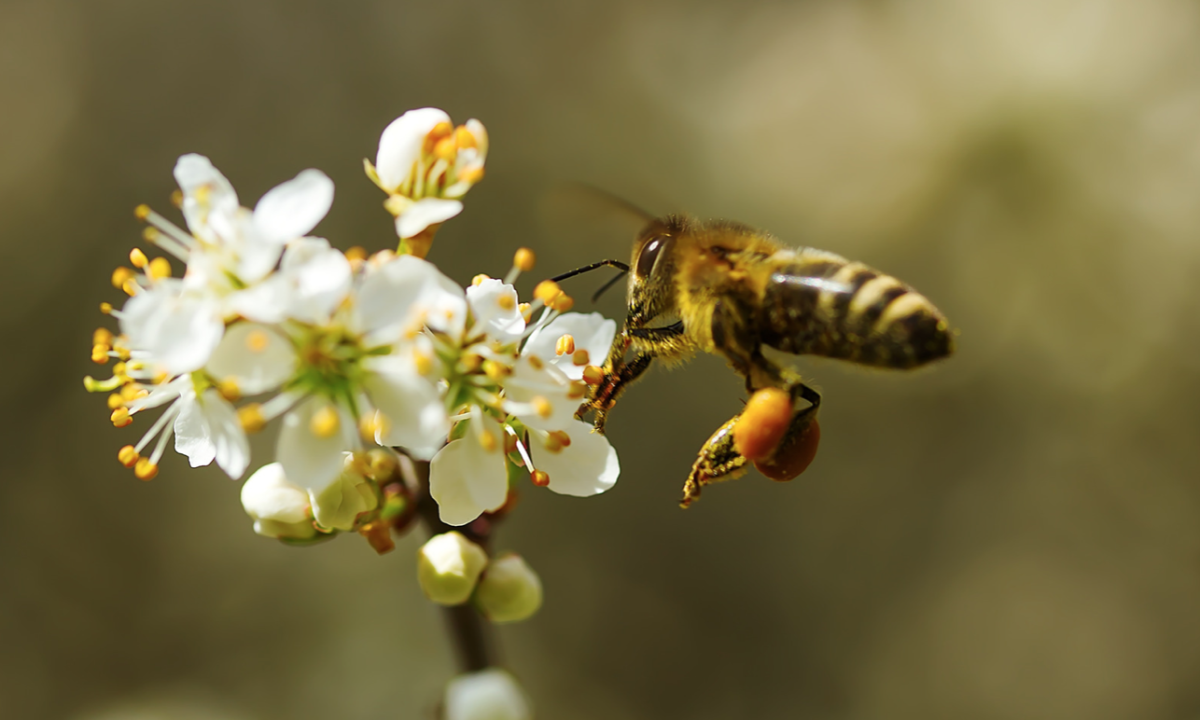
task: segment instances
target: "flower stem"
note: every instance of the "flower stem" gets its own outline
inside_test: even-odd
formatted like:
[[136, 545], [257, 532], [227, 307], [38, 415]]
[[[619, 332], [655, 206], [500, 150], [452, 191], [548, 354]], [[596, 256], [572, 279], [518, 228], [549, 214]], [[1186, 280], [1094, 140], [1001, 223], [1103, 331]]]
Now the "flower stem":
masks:
[[[475, 672], [498, 664], [497, 646], [488, 624], [471, 603], [444, 607], [443, 612], [451, 639], [454, 645], [461, 672]], [[441, 521], [436, 503], [429, 493], [429, 462], [412, 460], [411, 464], [401, 461], [400, 470], [410, 488], [414, 488], [419, 515], [430, 536], [452, 531], [459, 532], [486, 550], [490, 550], [491, 525], [487, 521], [477, 522], [461, 527], [450, 526]]]

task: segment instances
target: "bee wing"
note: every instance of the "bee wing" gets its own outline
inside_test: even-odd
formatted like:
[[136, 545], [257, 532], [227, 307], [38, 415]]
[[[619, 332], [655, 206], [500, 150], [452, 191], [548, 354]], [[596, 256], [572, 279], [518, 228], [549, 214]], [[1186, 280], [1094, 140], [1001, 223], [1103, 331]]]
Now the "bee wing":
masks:
[[[612, 193], [584, 183], [562, 183], [545, 192], [540, 200], [538, 213], [542, 231], [550, 241], [550, 247], [572, 248], [570, 255], [578, 260], [628, 259], [633, 241], [641, 230], [654, 219], [653, 215]], [[576, 248], [584, 248], [585, 254], [578, 254]]]

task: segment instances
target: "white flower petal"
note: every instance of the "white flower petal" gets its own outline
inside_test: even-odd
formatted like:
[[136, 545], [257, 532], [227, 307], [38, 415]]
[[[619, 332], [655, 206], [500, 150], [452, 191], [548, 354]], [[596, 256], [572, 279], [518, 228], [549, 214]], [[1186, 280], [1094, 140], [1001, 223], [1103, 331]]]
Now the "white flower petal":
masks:
[[490, 668], [485, 670], [458, 676], [447, 685], [444, 701], [446, 720], [533, 720], [529, 702], [521, 688], [510, 674], [497, 668]]
[[334, 194], [334, 184], [321, 170], [307, 169], [298, 174], [295, 178], [272, 189], [260, 199], [254, 210], [254, 223], [263, 237], [279, 243], [306, 235], [324, 218], [331, 206]]
[[189, 228], [196, 236], [211, 242], [217, 238], [210, 226], [209, 218], [226, 216], [236, 212], [238, 205], [237, 195], [228, 179], [215, 168], [207, 157], [196, 154], [185, 154], [178, 159], [174, 171], [175, 178], [183, 194], [182, 211]]
[[[582, 402], [582, 398], [571, 398], [571, 381], [563, 372], [553, 365], [531, 361], [532, 355], [523, 354], [513, 366], [513, 373], [503, 382], [507, 398], [517, 404], [509, 410], [529, 427], [549, 431], [565, 429], [575, 422], [575, 412]], [[539, 405], [544, 403], [541, 407], [526, 409], [525, 405]]]
[[[302, 402], [285, 415], [278, 441], [276, 457], [282, 465], [289, 480], [298, 486], [321, 493], [332, 483], [339, 480], [343, 466], [343, 453], [353, 446], [354, 421], [346, 412], [323, 397], [314, 396]], [[322, 436], [314, 431], [314, 415], [329, 412], [336, 413], [337, 421], [334, 431]]]
[[350, 264], [342, 252], [329, 247], [328, 241], [322, 238], [306, 238], [293, 241], [284, 253], [280, 271], [291, 287], [288, 315], [292, 318], [311, 323], [326, 322], [348, 294], [352, 285], [353, 274]]
[[233, 380], [243, 395], [255, 395], [278, 387], [294, 375], [297, 360], [292, 343], [274, 328], [268, 325], [242, 321], [230, 326], [209, 361], [206, 368], [211, 375], [219, 381], [229, 379]]
[[477, 435], [471, 432], [464, 438], [450, 442], [435, 455], [430, 465], [430, 493], [439, 504], [439, 516], [447, 525], [460, 526], [472, 522], [484, 512], [496, 510], [506, 502], [508, 490], [507, 465], [502, 449], [501, 429], [496, 421], [485, 420], [489, 430], [495, 433], [499, 446], [489, 451], [485, 450]]
[[368, 274], [358, 292], [356, 305], [359, 326], [373, 343], [398, 339], [422, 318], [429, 327], [456, 336], [461, 334], [465, 321], [467, 305], [462, 288], [444, 275], [430, 262], [406, 254], [389, 262]]
[[163, 282], [134, 296], [126, 303], [121, 320], [122, 331], [129, 336], [132, 348], [146, 351], [150, 362], [172, 375], [196, 370], [203, 366], [221, 339], [224, 331], [224, 323], [220, 317], [220, 307], [216, 299], [201, 295], [178, 293], [180, 284]]
[[430, 226], [453, 218], [462, 211], [463, 205], [460, 201], [436, 198], [424, 198], [412, 204], [401, 214], [396, 218], [396, 233], [401, 238], [413, 238]]
[[241, 501], [246, 512], [252, 519], [275, 521], [285, 523], [302, 523], [307, 521], [307, 512], [310, 502], [307, 491], [288, 482], [280, 463], [275, 462], [258, 469], [244, 483], [241, 493]]
[[572, 380], [581, 380], [584, 366], [574, 364], [572, 355], [556, 355], [556, 342], [564, 335], [572, 335], [576, 350], [587, 350], [590, 365], [603, 365], [616, 334], [616, 323], [600, 314], [564, 313], [530, 335], [521, 353], [532, 353], [556, 366]]
[[408, 111], [387, 126], [381, 136], [375, 166], [381, 183], [388, 192], [396, 192], [413, 171], [413, 167], [420, 155], [425, 138], [432, 129], [441, 122], [450, 122], [450, 117], [442, 110], [434, 108], [422, 108]]
[[489, 145], [488, 134], [482, 122], [476, 119], [472, 118], [465, 123], [466, 128], [474, 137], [476, 141], [476, 146], [481, 162], [487, 155]]
[[192, 467], [207, 465], [215, 459], [220, 467], [234, 480], [242, 476], [249, 461], [249, 443], [238, 419], [236, 409], [216, 391], [210, 388], [198, 397], [185, 395], [181, 401], [183, 405], [174, 425], [176, 451], [187, 456]]
[[518, 296], [513, 287], [498, 280], [490, 278], [466, 288], [466, 295], [478, 324], [482, 326], [489, 335], [505, 345], [519, 340], [525, 329], [525, 322], [518, 307]]
[[445, 407], [439, 391], [433, 384], [419, 374], [412, 359], [402, 351], [402, 354], [371, 359], [365, 364], [369, 371], [364, 384], [371, 403], [384, 417], [383, 432], [377, 435], [376, 441], [383, 445], [404, 447], [416, 459], [430, 459], [442, 447], [450, 427]]
[[241, 316], [253, 321], [265, 323], [277, 323], [287, 318], [291, 299], [291, 289], [287, 278], [280, 274], [274, 274], [246, 289], [233, 292], [224, 299], [224, 317]]
[[567, 430], [571, 443], [556, 453], [550, 452], [536, 443], [531, 448], [532, 457], [535, 467], [549, 475], [549, 489], [560, 494], [584, 497], [604, 492], [614, 485], [619, 475], [620, 467], [616, 452], [604, 435], [593, 432], [589, 424], [579, 421], [575, 421]]

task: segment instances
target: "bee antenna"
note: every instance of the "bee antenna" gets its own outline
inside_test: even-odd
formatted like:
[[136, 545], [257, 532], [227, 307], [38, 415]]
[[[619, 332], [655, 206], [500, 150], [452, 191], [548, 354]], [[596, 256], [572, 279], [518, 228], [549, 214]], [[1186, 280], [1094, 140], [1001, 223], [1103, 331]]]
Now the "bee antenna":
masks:
[[627, 274], [628, 270], [623, 270], [614, 276], [598, 289], [591, 297], [591, 302], [595, 303], [601, 296], [604, 293], [619, 281]]
[[612, 267], [620, 270], [621, 274], [617, 276], [618, 278], [629, 271], [629, 266], [623, 262], [609, 259], [596, 262], [559, 275], [549, 279], [558, 282], [604, 267]]

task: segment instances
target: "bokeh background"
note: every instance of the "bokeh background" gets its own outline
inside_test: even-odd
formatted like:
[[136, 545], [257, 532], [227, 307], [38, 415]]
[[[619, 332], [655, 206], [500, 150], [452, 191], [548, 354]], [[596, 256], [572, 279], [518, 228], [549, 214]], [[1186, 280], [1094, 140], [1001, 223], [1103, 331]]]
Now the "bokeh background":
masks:
[[[823, 447], [813, 468], [789, 485], [755, 475], [711, 490], [687, 513], [675, 504], [698, 445], [739, 407], [740, 382], [713, 357], [650, 378], [630, 392], [609, 423], [624, 471], [612, 492], [585, 502], [529, 489], [498, 545], [521, 551], [542, 575], [548, 601], [538, 617], [502, 630], [506, 662], [530, 692], [543, 719], [1180, 719], [1200, 718], [1200, 117], [1200, 3], [1178, 0], [841, 0], [825, 2], [577, 2], [218, 0], [203, 2], [3, 0], [0, 4], [0, 319], [4, 335], [0, 535], [0, 712], [5, 718], [241, 720], [429, 718], [453, 665], [439, 616], [414, 583], [415, 536], [381, 558], [355, 536], [300, 550], [254, 536], [231, 482], [215, 468], [191, 471], [173, 454], [154, 483], [140, 484], [113, 459], [125, 436], [108, 425], [103, 399], [81, 389], [99, 301], [120, 301], [107, 276], [139, 239], [131, 208], [144, 201], [168, 212], [174, 158], [190, 150], [212, 156], [247, 202], [307, 166], [323, 168], [339, 185], [334, 209], [318, 230], [341, 247], [393, 245], [390, 220], [361, 169], [384, 125], [407, 108], [431, 105], [484, 120], [493, 138], [487, 179], [470, 194], [465, 213], [442, 230], [432, 257], [455, 279], [503, 273], [516, 246], [534, 246], [544, 275], [628, 252], [628, 239], [546, 228], [543, 199], [560, 180], [588, 181], [655, 211], [735, 218], [890, 271], [933, 298], [962, 332], [954, 359], [918, 374], [873, 372], [807, 358], [797, 364], [825, 394]], [[620, 314], [618, 292], [600, 307]]]

